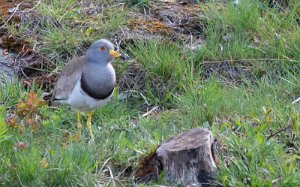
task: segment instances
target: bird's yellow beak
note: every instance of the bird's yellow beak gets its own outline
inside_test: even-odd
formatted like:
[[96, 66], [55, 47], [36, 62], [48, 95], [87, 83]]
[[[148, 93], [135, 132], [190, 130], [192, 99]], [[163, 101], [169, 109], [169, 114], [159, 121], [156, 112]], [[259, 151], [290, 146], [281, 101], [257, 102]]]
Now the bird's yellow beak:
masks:
[[128, 58], [124, 55], [119, 53], [119, 52], [112, 50], [110, 50], [109, 53], [113, 58], [120, 58], [124, 60], [125, 60]]
[[121, 54], [113, 50], [110, 50], [109, 53], [113, 58], [118, 58], [122, 55]]

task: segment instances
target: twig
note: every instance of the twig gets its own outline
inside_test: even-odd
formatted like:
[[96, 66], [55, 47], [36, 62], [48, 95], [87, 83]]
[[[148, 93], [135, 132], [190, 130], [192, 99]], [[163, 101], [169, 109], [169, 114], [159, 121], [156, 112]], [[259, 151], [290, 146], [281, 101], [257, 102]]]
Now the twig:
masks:
[[112, 171], [110, 167], [109, 166], [105, 166], [108, 168], [111, 180], [113, 182], [113, 186], [116, 186], [114, 176]]
[[298, 98], [291, 103], [294, 104], [300, 101], [300, 97]]
[[142, 117], [146, 117], [152, 113], [154, 111], [158, 109], [158, 106], [153, 107], [150, 111], [149, 111], [143, 114]]
[[125, 5], [125, 3], [118, 3], [116, 4], [111, 6], [111, 8], [114, 8], [118, 6], [122, 6], [121, 7]]
[[6, 22], [7, 22], [14, 16], [17, 11], [18, 11], [19, 7], [23, 2], [20, 2], [16, 7], [14, 11], [10, 17], [8, 18]]
[[270, 134], [267, 138], [268, 141], [271, 137], [272, 137], [278, 134], [283, 131], [285, 131], [290, 128], [290, 123], [287, 127], [280, 129], [279, 130], [275, 132]]
[[272, 180], [272, 184], [275, 184], [281, 180], [282, 180], [282, 177], [281, 177], [279, 178], [278, 178], [274, 180]]
[[41, 0], [40, 0], [36, 3], [37, 4], [30, 9], [31, 10], [29, 10], [25, 12], [30, 12], [34, 10], [41, 2]]

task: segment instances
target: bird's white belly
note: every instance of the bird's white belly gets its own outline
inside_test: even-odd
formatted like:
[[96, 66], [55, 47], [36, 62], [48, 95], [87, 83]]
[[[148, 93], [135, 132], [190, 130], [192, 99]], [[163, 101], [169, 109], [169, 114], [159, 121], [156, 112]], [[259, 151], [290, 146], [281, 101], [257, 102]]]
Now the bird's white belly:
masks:
[[70, 95], [66, 103], [77, 109], [81, 111], [87, 111], [94, 110], [107, 103], [111, 98], [113, 94], [113, 92], [108, 98], [101, 100], [95, 99], [86, 94], [81, 88], [80, 83], [80, 81], [78, 81], [73, 91]]

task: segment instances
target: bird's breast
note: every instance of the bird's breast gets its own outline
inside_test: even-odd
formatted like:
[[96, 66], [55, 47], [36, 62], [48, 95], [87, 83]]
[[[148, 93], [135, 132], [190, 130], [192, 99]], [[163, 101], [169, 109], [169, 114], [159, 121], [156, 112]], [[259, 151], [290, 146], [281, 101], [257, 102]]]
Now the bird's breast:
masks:
[[87, 69], [84, 69], [81, 76], [81, 87], [83, 91], [91, 97], [95, 99], [103, 100], [110, 96], [114, 89], [116, 78], [115, 72], [111, 64], [106, 64], [108, 65], [104, 67], [94, 66], [87, 67]]

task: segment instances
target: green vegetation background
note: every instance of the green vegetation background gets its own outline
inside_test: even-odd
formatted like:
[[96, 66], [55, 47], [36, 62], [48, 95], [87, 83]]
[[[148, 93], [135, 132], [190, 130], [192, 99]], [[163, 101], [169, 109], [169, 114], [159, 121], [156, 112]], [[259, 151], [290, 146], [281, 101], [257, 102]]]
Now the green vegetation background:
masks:
[[[92, 124], [95, 135], [95, 143], [91, 145], [87, 144], [88, 136], [86, 129], [83, 133], [84, 140], [80, 142], [72, 141], [70, 137], [76, 132], [76, 113], [65, 105], [54, 109], [42, 104], [33, 106], [37, 112], [25, 114], [21, 124], [13, 125], [12, 121], [7, 121], [7, 116], [15, 111], [16, 106], [23, 107], [19, 103], [38, 102], [36, 98], [27, 95], [31, 92], [37, 93], [37, 97], [41, 98], [43, 91], [36, 85], [26, 89], [19, 83], [10, 84], [0, 90], [0, 186], [91, 186], [95, 185], [114, 186], [132, 186], [136, 185], [132, 174], [138, 163], [138, 159], [155, 149], [162, 141], [173, 135], [194, 127], [201, 127], [210, 129], [219, 143], [218, 155], [218, 183], [225, 186], [300, 186], [300, 160], [299, 115], [300, 103], [291, 104], [300, 94], [300, 30], [299, 25], [300, 1], [290, 1], [283, 11], [280, 7], [269, 8], [267, 1], [251, 0], [241, 0], [238, 6], [231, 2], [224, 6], [212, 1], [202, 5], [205, 26], [203, 35], [205, 43], [195, 51], [187, 50], [181, 42], [159, 41], [137, 41], [124, 47], [123, 51], [134, 54], [135, 58], [134, 62], [114, 64], [120, 77], [132, 63], [139, 63], [144, 68], [144, 89], [138, 90], [116, 91], [114, 97], [110, 103], [96, 111]], [[15, 35], [28, 40], [33, 44], [40, 40], [43, 45], [38, 51], [55, 59], [56, 67], [53, 71], [58, 72], [62, 69], [66, 59], [78, 52], [78, 47], [89, 44], [95, 40], [104, 37], [126, 23], [126, 16], [131, 12], [147, 8], [151, 2], [145, 0], [127, 1], [124, 11], [119, 11], [118, 7], [110, 9], [107, 14], [83, 15], [77, 1], [47, 0], [41, 2], [35, 7], [42, 21], [36, 38], [26, 36], [26, 28], [33, 23], [27, 22], [16, 28], [13, 23], [6, 23], [6, 27]], [[226, 61], [236, 65], [246, 61], [246, 67], [251, 76], [242, 78], [238, 83], [223, 80], [221, 74], [213, 74], [209, 77], [204, 77], [203, 63], [221, 63]], [[154, 106], [159, 106], [160, 110], [146, 117], [141, 116]], [[159, 180], [155, 184], [168, 184], [168, 181]], [[114, 6], [114, 1], [105, 2]], [[142, 186], [152, 184], [138, 184]]]

